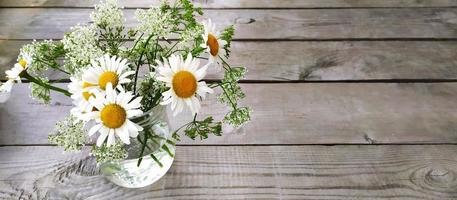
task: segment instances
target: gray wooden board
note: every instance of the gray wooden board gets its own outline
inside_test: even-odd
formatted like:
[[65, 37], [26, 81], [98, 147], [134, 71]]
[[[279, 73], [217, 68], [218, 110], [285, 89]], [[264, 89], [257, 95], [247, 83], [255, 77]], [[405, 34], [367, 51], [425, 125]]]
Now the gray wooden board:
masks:
[[0, 147], [0, 198], [11, 199], [92, 199], [102, 200], [129, 199], [301, 199], [457, 199], [457, 146], [453, 145], [384, 145], [376, 146], [338, 145], [336, 146], [178, 146], [175, 161], [170, 170], [162, 179], [150, 186], [139, 189], [129, 189], [118, 187], [100, 176], [93, 158], [89, 157], [87, 149], [81, 153], [61, 153], [62, 149], [55, 147]]
[[[400, 38], [419, 39], [455, 39], [457, 35], [457, 8], [423, 8], [385, 9], [293, 9], [285, 10], [243, 9], [217, 10], [207, 10], [204, 16], [212, 19], [219, 28], [235, 23], [236, 32], [235, 39], [291, 39], [295, 40], [334, 39], [396, 39]], [[63, 37], [63, 33], [69, 31], [70, 27], [80, 23], [86, 23], [90, 21], [89, 16], [93, 9], [41, 8], [9, 8], [0, 10], [0, 39], [58, 39]], [[131, 9], [125, 12], [127, 27], [135, 26], [136, 20], [132, 17], [135, 10]]]
[[[240, 129], [233, 129], [227, 126], [223, 137], [211, 136], [207, 141], [184, 139], [181, 144], [324, 144], [347, 143], [367, 144], [374, 143], [457, 143], [457, 115], [455, 108], [455, 96], [457, 92], [457, 83], [313, 83], [285, 84], [242, 84], [242, 88], [246, 91], [247, 97], [242, 101], [242, 105], [249, 105], [253, 107], [252, 121]], [[5, 104], [0, 105], [0, 145], [29, 144], [47, 144], [47, 134], [53, 129], [55, 122], [66, 116], [72, 107], [70, 99], [61, 95], [56, 95], [53, 102], [49, 107], [33, 101], [29, 97], [28, 84], [22, 84], [14, 88], [11, 99]], [[202, 103], [202, 116], [213, 115], [217, 121], [227, 112], [228, 108], [216, 102], [213, 96]], [[191, 113], [184, 113], [171, 121], [172, 128], [176, 128], [191, 120]]]
[[[245, 66], [248, 70], [246, 80], [269, 80], [280, 81], [313, 80], [367, 80], [390, 79], [438, 79], [455, 80], [457, 76], [457, 42], [453, 41], [353, 41], [337, 42], [283, 41], [267, 42], [233, 42], [230, 63], [234, 66]], [[16, 63], [17, 56], [22, 45], [32, 42], [30, 41], [16, 41], [0, 40], [0, 77], [5, 79], [4, 71], [10, 68]], [[210, 68], [207, 79], [222, 79], [222, 74]], [[53, 80], [67, 77], [55, 72], [48, 74], [49, 79]]]
[[[353, 7], [438, 7], [457, 6], [457, 2], [453, 0], [423, 0], [419, 1], [415, 0], [346, 0], [268, 0], [208, 0], [193, 0], [194, 4], [206, 8], [330, 8]], [[19, 1], [13, 0], [2, 0], [0, 3], [0, 7], [91, 7], [100, 1], [97, 0], [23, 0]], [[129, 8], [156, 6], [159, 5], [159, 1], [129, 0], [120, 0], [119, 5]]]

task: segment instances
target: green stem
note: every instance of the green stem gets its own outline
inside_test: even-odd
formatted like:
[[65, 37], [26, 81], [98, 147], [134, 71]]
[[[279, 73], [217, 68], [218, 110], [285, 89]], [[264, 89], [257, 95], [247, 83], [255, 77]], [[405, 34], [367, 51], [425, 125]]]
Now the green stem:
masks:
[[138, 162], [137, 163], [137, 167], [139, 167], [141, 163], [143, 157], [144, 151], [146, 147], [148, 138], [148, 133], [147, 135], [145, 130], [144, 139], [144, 143], [142, 143], [142, 146]]
[[30, 81], [48, 89], [56, 91], [62, 93], [67, 96], [71, 96], [71, 93], [64, 89], [57, 87], [53, 86], [33, 77], [30, 75], [25, 71], [24, 70], [21, 74], [21, 77], [25, 78]]
[[127, 57], [131, 57], [130, 56], [137, 45], [139, 41], [140, 41], [144, 34], [143, 32], [135, 43], [131, 50], [129, 52], [129, 56]]
[[[231, 69], [231, 66], [220, 56], [219, 57], [223, 62], [229, 68], [229, 70]], [[224, 67], [224, 68], [226, 68]], [[224, 66], [224, 65], [223, 65]], [[227, 69], [226, 70], [227, 70]]]
[[38, 58], [36, 58], [36, 60], [42, 63], [47, 65], [53, 69], [55, 69], [64, 73], [68, 75], [70, 75], [70, 73], [64, 70], [57, 67], [53, 67], [55, 66], [45, 61]]
[[147, 39], [144, 45], [143, 44], [143, 48], [138, 61], [137, 63], [137, 67], [135, 72], [134, 83], [134, 88], [133, 92], [135, 95], [136, 91], [137, 82], [138, 78], [139, 68], [141, 64], [141, 61], [145, 51], [145, 49], [147, 46], [150, 40], [154, 35], [151, 34]]
[[230, 98], [225, 88], [223, 87], [219, 84], [227, 98], [231, 104], [233, 109], [236, 110], [237, 110], [237, 107], [235, 103], [234, 104], [231, 98]]
[[166, 55], [166, 57], [169, 57], [171, 55], [168, 55], [171, 51], [179, 42], [178, 40], [164, 55]]
[[[223, 61], [223, 65], [224, 64], [229, 68], [225, 70], [232, 70], [231, 66], [220, 56], [218, 57]], [[234, 89], [232, 85], [233, 84], [229, 84], [231, 90], [234, 91]], [[236, 110], [236, 105], [235, 103], [234, 110]], [[232, 74], [230, 74], [232, 78], [233, 78]], [[228, 99], [228, 95], [226, 95], [227, 97]], [[225, 88], [221, 87], [222, 88], [224, 89]], [[225, 90], [223, 91], [226, 92]], [[233, 103], [232, 104], [233, 106]]]

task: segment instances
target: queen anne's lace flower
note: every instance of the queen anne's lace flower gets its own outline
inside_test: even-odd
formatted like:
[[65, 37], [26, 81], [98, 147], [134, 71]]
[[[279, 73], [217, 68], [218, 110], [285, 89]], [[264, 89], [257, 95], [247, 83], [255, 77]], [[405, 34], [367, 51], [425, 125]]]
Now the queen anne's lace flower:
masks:
[[100, 146], [93, 146], [91, 153], [91, 155], [92, 155], [96, 158], [97, 162], [101, 163], [111, 161], [121, 160], [127, 158], [128, 154], [127, 150], [124, 148], [124, 144], [122, 142], [118, 141], [113, 145], [109, 146], [105, 144], [99, 147]]
[[104, 54], [102, 50], [97, 47], [97, 40], [98, 40], [95, 27], [93, 26], [82, 26], [78, 25], [71, 28], [71, 32], [65, 35], [62, 41], [64, 48], [67, 51], [66, 56], [66, 61], [65, 66], [69, 72], [73, 74], [84, 68], [89, 64], [92, 59], [102, 56]]
[[84, 128], [84, 122], [78, 121], [76, 117], [70, 115], [70, 116], [61, 121], [57, 122], [55, 130], [55, 134], [49, 135], [48, 138], [51, 144], [55, 144], [59, 146], [63, 146], [66, 151], [76, 151], [80, 150], [82, 146], [83, 146], [87, 139], [86, 134]]
[[137, 30], [146, 34], [155, 34], [153, 35], [159, 38], [164, 37], [165, 37], [169, 34], [173, 25], [172, 23], [171, 14], [168, 12], [163, 12], [158, 8], [151, 8], [147, 10], [139, 9], [135, 12], [135, 16], [139, 23]]
[[107, 1], [100, 3], [102, 4], [95, 5], [95, 10], [90, 16], [93, 22], [97, 25], [101, 27], [115, 28], [123, 26], [125, 19], [122, 11], [118, 5], [116, 0], [105, 0]]

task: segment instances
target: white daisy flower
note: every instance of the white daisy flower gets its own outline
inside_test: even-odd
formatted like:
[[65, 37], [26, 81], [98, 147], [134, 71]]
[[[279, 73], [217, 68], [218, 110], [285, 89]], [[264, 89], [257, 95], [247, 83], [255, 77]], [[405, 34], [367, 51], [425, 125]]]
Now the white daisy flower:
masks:
[[211, 19], [206, 20], [208, 21], [203, 21], [202, 23], [204, 27], [204, 34], [202, 34], [204, 41], [201, 45], [202, 48], [205, 48], [209, 55], [209, 63], [215, 63], [221, 70], [223, 67], [223, 63], [220, 57], [223, 48], [227, 43], [226, 41], [221, 39], [220, 36], [220, 32], [216, 30], [215, 24], [211, 22]]
[[[20, 74], [30, 66], [32, 60], [30, 56], [26, 54], [24, 54], [20, 60], [9, 70], [5, 71], [6, 77], [8, 81], [2, 84], [0, 82], [0, 93], [4, 93], [1, 95], [5, 97], [8, 95], [8, 97], [15, 82], [21, 82], [21, 79]], [[0, 101], [5, 102], [7, 98], [1, 98], [5, 100]]]
[[111, 83], [114, 88], [120, 89], [122, 88], [121, 84], [132, 82], [127, 77], [135, 73], [135, 71], [128, 71], [128, 64], [126, 59], [117, 58], [116, 56], [111, 57], [108, 55], [99, 58], [96, 63], [93, 59], [91, 62], [91, 67], [85, 70], [82, 78], [83, 82], [91, 85], [87, 87], [88, 90], [94, 88], [104, 91], [108, 83]]
[[174, 110], [174, 115], [175, 115], [182, 111], [185, 104], [189, 107], [193, 114], [198, 113], [201, 106], [197, 95], [202, 98], [205, 98], [206, 93], [213, 93], [212, 89], [208, 87], [204, 81], [200, 81], [205, 77], [208, 64], [199, 69], [198, 70], [200, 63], [198, 59], [194, 59], [190, 53], [189, 53], [185, 61], [184, 61], [182, 56], [171, 55], [167, 62], [166, 58], [164, 63], [158, 62], [158, 75], [157, 80], [165, 82], [170, 89], [162, 94], [163, 96], [163, 100], [162, 105], [166, 105], [171, 103], [171, 109]]
[[88, 87], [94, 86], [92, 84], [88, 83], [76, 78], [72, 77], [70, 77], [71, 82], [68, 84], [69, 92], [72, 94], [71, 97], [73, 100], [73, 104], [77, 107], [74, 107], [71, 111], [72, 114], [78, 117], [78, 119], [85, 121], [86, 121], [88, 120], [83, 118], [84, 114], [88, 112], [92, 111], [93, 107], [89, 102], [89, 98], [94, 95], [93, 93], [89, 92]]
[[120, 93], [118, 93], [112, 88], [112, 84], [108, 83], [106, 86], [106, 93], [97, 92], [94, 97], [90, 97], [89, 101], [96, 109], [88, 114], [89, 118], [95, 120], [96, 124], [88, 132], [89, 136], [91, 136], [97, 132], [101, 132], [96, 142], [97, 146], [101, 146], [107, 137], [107, 146], [115, 145], [115, 135], [125, 144], [130, 144], [130, 137], [136, 137], [143, 128], [128, 119], [138, 116], [144, 113], [139, 109], [142, 97], [134, 98], [134, 95], [130, 92], [125, 92], [122, 88]]
[[9, 70], [5, 71], [7, 79], [10, 80], [14, 81], [21, 82], [20, 74], [30, 66], [31, 62], [31, 57], [26, 55], [18, 61], [19, 62], [15, 64], [14, 67]]

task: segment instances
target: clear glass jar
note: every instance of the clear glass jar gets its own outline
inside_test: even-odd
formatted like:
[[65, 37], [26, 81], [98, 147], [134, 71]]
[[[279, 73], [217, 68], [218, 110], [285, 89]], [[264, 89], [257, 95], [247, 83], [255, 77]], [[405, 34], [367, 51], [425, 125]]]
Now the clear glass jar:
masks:
[[[148, 144], [150, 148], [145, 148], [140, 166], [137, 166], [140, 153], [141, 155], [142, 145], [137, 138], [131, 138], [131, 144], [127, 145], [128, 156], [125, 160], [100, 163], [100, 169], [102, 173], [107, 179], [120, 186], [130, 188], [137, 188], [147, 186], [155, 182], [163, 176], [168, 171], [172, 164], [174, 159], [169, 153], [160, 148], [165, 143], [170, 151], [174, 156], [175, 150], [174, 145], [166, 144], [166, 140], [171, 138], [171, 134], [167, 116], [166, 107], [158, 105], [149, 111], [140, 116], [136, 117], [131, 120], [141, 126], [146, 130], [148, 130], [159, 138], [158, 143], [154, 143], [149, 140]], [[140, 140], [144, 142], [145, 135], [145, 131], [139, 133]], [[152, 158], [151, 153], [158, 159], [162, 166]]]

